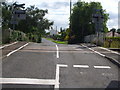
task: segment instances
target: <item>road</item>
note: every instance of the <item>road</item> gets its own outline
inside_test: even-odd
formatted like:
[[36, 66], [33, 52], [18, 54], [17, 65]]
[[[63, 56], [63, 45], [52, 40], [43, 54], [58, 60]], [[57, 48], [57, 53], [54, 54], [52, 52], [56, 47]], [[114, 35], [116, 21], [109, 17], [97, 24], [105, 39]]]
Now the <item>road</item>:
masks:
[[[42, 43], [31, 43], [27, 46], [21, 50], [18, 51], [8, 57], [4, 58], [2, 64], [2, 79], [3, 81], [7, 80], [3, 85], [4, 88], [8, 88], [12, 87], [17, 88], [21, 88], [25, 87], [30, 88], [118, 88], [119, 76], [120, 72], [119, 74], [120, 69], [115, 65], [108, 60], [100, 56], [87, 48], [80, 45], [70, 45], [56, 44], [52, 42], [45, 39], [42, 39]], [[24, 83], [29, 83], [31, 79], [31, 83], [30, 85]], [[21, 84], [20, 80], [23, 82], [25, 82]], [[37, 79], [36, 80], [36, 81], [33, 80]]]

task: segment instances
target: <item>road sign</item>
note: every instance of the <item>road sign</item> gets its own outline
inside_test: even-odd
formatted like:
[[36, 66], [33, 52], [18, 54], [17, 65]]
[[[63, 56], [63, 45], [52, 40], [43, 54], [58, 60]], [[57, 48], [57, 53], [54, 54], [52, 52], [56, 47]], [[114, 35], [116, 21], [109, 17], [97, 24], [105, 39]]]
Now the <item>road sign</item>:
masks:
[[14, 13], [17, 14], [25, 14], [25, 10], [15, 10]]
[[11, 20], [11, 24], [17, 24], [18, 26], [18, 21], [14, 20]]
[[14, 17], [17, 19], [22, 20], [26, 19], [26, 17], [25, 10], [15, 10], [14, 13]]
[[15, 17], [20, 20], [25, 20], [26, 18], [26, 14], [15, 14]]

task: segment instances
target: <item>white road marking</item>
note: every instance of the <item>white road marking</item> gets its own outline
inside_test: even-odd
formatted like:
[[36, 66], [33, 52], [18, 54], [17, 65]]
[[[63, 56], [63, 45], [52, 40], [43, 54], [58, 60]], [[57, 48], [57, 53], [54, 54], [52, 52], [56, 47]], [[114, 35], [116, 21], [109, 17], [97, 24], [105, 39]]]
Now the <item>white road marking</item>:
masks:
[[116, 54], [120, 55], [120, 53], [107, 49], [108, 48], [98, 47], [100, 48], [108, 51]]
[[28, 45], [29, 43], [26, 44], [17, 49], [13, 51], [8, 54], [7, 53], [7, 57], [21, 49]]
[[111, 73], [102, 73], [103, 76], [113, 76], [113, 74]]
[[33, 84], [37, 85], [35, 84], [48, 85], [55, 85], [55, 80], [49, 79], [38, 79], [24, 78], [0, 78], [0, 83], [3, 84]]
[[94, 68], [103, 69], [110, 69], [112, 67], [108, 66], [94, 66]]
[[59, 49], [57, 45], [56, 46], [56, 51], [57, 49], [56, 54], [56, 58], [59, 58]]
[[101, 56], [105, 57], [105, 55], [100, 53], [96, 51], [91, 48], [88, 47], [84, 45], [81, 46], [83, 46], [96, 53], [100, 55]]
[[83, 49], [74, 49], [76, 50], [80, 50], [81, 51]]
[[10, 44], [5, 45], [0, 47], [0, 49], [13, 45], [17, 43], [18, 43], [18, 41]]
[[87, 65], [73, 65], [73, 67], [78, 68], [89, 68], [89, 66]]
[[60, 85], [59, 80], [59, 76], [60, 70], [59, 72], [61, 66], [62, 67], [68, 67], [68, 65], [58, 64], [56, 66], [56, 79], [55, 88], [59, 89], [57, 88], [59, 88], [59, 83]]

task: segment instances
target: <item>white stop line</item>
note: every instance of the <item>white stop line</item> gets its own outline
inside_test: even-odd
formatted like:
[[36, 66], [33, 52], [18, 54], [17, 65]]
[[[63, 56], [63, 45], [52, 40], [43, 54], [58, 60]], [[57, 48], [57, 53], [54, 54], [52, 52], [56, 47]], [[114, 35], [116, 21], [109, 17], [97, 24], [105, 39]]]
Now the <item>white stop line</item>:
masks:
[[55, 80], [45, 79], [39, 79], [25, 78], [0, 78], [0, 83], [3, 84], [30, 84], [41, 85], [39, 84], [46, 85], [55, 85]]
[[60, 67], [68, 67], [68, 65], [58, 64], [56, 66], [56, 79], [55, 88], [59, 88], [59, 83], [60, 85], [59, 79]]
[[57, 64], [56, 67], [56, 75], [55, 79], [40, 79], [26, 78], [0, 78], [0, 84], [21, 84], [30, 85], [28, 84], [33, 85], [54, 85], [54, 88], [58, 90], [59, 88], [59, 84], [60, 84], [59, 80], [60, 68], [61, 67], [68, 67], [68, 65], [61, 64]]

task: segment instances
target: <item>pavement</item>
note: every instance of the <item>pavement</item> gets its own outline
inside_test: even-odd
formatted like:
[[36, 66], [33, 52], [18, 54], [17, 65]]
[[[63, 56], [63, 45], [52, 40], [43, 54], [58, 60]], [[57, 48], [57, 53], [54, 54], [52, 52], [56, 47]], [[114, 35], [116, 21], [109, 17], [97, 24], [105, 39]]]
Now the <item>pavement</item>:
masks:
[[57, 44], [52, 42], [45, 39], [42, 39], [42, 43], [29, 43], [29, 45], [7, 57], [2, 60], [2, 78], [0, 78], [0, 83], [4, 84], [3, 85], [3, 90], [7, 88], [22, 88], [21, 90], [23, 90], [23, 88], [32, 88], [42, 88], [59, 89], [64, 88], [89, 89], [91, 88], [97, 90], [95, 89], [109, 90], [107, 89], [112, 88], [115, 90], [119, 90], [120, 88], [120, 76], [119, 78], [120, 72], [120, 68], [116, 65], [114, 64], [106, 58], [102, 57], [98, 54], [88, 48], [88, 46], [86, 47], [82, 45], [75, 45]]
[[115, 64], [119, 67], [120, 67], [120, 53], [116, 51], [113, 51], [113, 50], [102, 47], [99, 47], [95, 45], [88, 43], [90, 44], [87, 43], [83, 43], [85, 44], [81, 44], [87, 46], [88, 48], [89, 50], [89, 48], [94, 50], [95, 51], [100, 52], [98, 53], [102, 54], [106, 56], [103, 56]]

